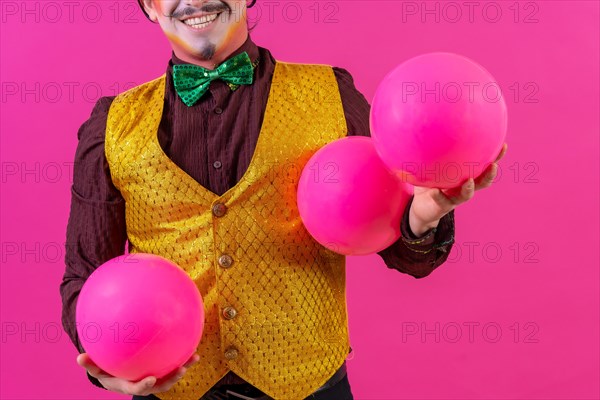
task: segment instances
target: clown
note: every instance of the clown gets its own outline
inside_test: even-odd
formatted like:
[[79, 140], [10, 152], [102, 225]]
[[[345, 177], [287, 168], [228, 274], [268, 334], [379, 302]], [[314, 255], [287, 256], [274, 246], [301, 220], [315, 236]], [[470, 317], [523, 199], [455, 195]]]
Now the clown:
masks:
[[[247, 23], [247, 9], [255, 4], [239, 0], [138, 0], [147, 19], [158, 24], [171, 44], [172, 54], [165, 74], [116, 96], [101, 98], [79, 132], [67, 241], [79, 245], [67, 247], [67, 269], [60, 289], [63, 299], [63, 324], [80, 353], [77, 359], [95, 385], [139, 399], [191, 400], [219, 398], [272, 399], [353, 399], [344, 361], [351, 350], [348, 336], [345, 291], [345, 258], [319, 245], [303, 227], [294, 201], [300, 168], [319, 148], [337, 139], [351, 135], [369, 135], [369, 105], [346, 70], [326, 65], [289, 63], [276, 60], [268, 50], [253, 43]], [[106, 374], [85, 353], [73, 328], [75, 303], [82, 284], [98, 265], [123, 253], [126, 240], [130, 251], [159, 254], [178, 264], [196, 282], [205, 302], [207, 327], [199, 348], [187, 363], [164, 378], [149, 377], [134, 383]], [[454, 241], [454, 207], [471, 199], [476, 190], [490, 186], [496, 175], [496, 162], [481, 175], [454, 189], [417, 188], [404, 213], [400, 240], [378, 253], [389, 268], [423, 279], [445, 261]], [[319, 102], [313, 91], [334, 88], [331, 102]]]

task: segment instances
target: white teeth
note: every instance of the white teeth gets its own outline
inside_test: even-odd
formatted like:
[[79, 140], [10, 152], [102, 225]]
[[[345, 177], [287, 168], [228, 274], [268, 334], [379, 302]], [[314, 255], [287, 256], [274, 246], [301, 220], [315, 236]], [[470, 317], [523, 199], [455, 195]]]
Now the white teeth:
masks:
[[186, 25], [191, 26], [195, 28], [201, 28], [206, 26], [217, 18], [218, 14], [213, 14], [211, 15], [205, 16], [198, 18], [191, 18], [183, 21]]

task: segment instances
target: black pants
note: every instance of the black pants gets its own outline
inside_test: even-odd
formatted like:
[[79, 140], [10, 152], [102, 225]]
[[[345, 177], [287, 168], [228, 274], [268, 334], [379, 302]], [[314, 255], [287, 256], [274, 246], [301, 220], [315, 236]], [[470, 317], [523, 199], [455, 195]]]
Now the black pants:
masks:
[[[343, 379], [338, 382], [335, 386], [311, 395], [303, 400], [354, 400], [347, 374]], [[153, 395], [145, 396], [137, 396], [133, 395], [132, 400], [158, 400], [158, 397]], [[232, 400], [240, 400], [239, 398], [232, 396], [228, 396]]]

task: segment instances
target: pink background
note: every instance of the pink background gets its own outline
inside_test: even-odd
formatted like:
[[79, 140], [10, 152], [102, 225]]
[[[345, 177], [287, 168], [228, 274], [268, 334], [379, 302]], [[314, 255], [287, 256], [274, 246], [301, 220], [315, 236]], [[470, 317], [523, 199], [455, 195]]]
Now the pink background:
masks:
[[[252, 38], [282, 61], [330, 64], [348, 69], [369, 102], [379, 82], [390, 69], [408, 58], [431, 51], [452, 51], [477, 60], [495, 76], [507, 97], [509, 116], [508, 151], [495, 184], [455, 211], [457, 241], [448, 261], [422, 281], [386, 268], [379, 256], [349, 257], [347, 296], [353, 352], [348, 362], [350, 380], [356, 399], [599, 399], [599, 195], [598, 168], [599, 106], [598, 1], [478, 2], [471, 18], [464, 2], [341, 1], [335, 2], [274, 2], [272, 17], [265, 6]], [[94, 388], [75, 361], [77, 352], [61, 328], [59, 286], [64, 269], [63, 248], [70, 201], [71, 168], [79, 127], [89, 115], [98, 95], [111, 95], [164, 73], [171, 50], [159, 27], [146, 20], [132, 1], [73, 2], [72, 15], [66, 2], [2, 1], [2, 109], [1, 122], [2, 143], [1, 392], [1, 399], [119, 399], [128, 397]], [[440, 13], [427, 14], [424, 6]], [[493, 23], [498, 8], [503, 14]]]

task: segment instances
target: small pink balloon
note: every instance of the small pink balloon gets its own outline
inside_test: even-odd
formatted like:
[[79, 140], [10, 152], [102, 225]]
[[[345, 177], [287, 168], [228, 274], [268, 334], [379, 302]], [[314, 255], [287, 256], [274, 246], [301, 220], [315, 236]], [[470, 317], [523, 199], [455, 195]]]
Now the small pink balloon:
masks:
[[76, 308], [77, 331], [82, 345], [90, 357], [101, 369], [114, 376], [136, 382], [148, 376], [163, 377], [185, 363], [197, 349], [201, 339], [204, 322], [204, 307], [201, 295], [193, 280], [179, 266], [160, 256], [143, 253], [132, 253], [109, 260], [97, 268], [86, 281], [80, 292]]
[[313, 238], [328, 249], [344, 255], [364, 255], [374, 253], [384, 249], [399, 239], [401, 220], [407, 204], [412, 194], [412, 187], [399, 180], [383, 163], [377, 154], [370, 137], [350, 136], [329, 143], [317, 151], [304, 167], [298, 184], [297, 201], [299, 212], [304, 225]]
[[459, 186], [471, 177], [476, 178], [496, 159], [505, 140], [507, 127], [507, 111], [505, 101], [498, 85], [492, 76], [482, 66], [467, 58], [453, 53], [429, 53], [411, 59], [398, 66], [385, 77], [378, 87], [372, 103], [370, 121], [372, 137], [378, 153], [386, 165], [403, 180], [417, 186], [448, 188]]

